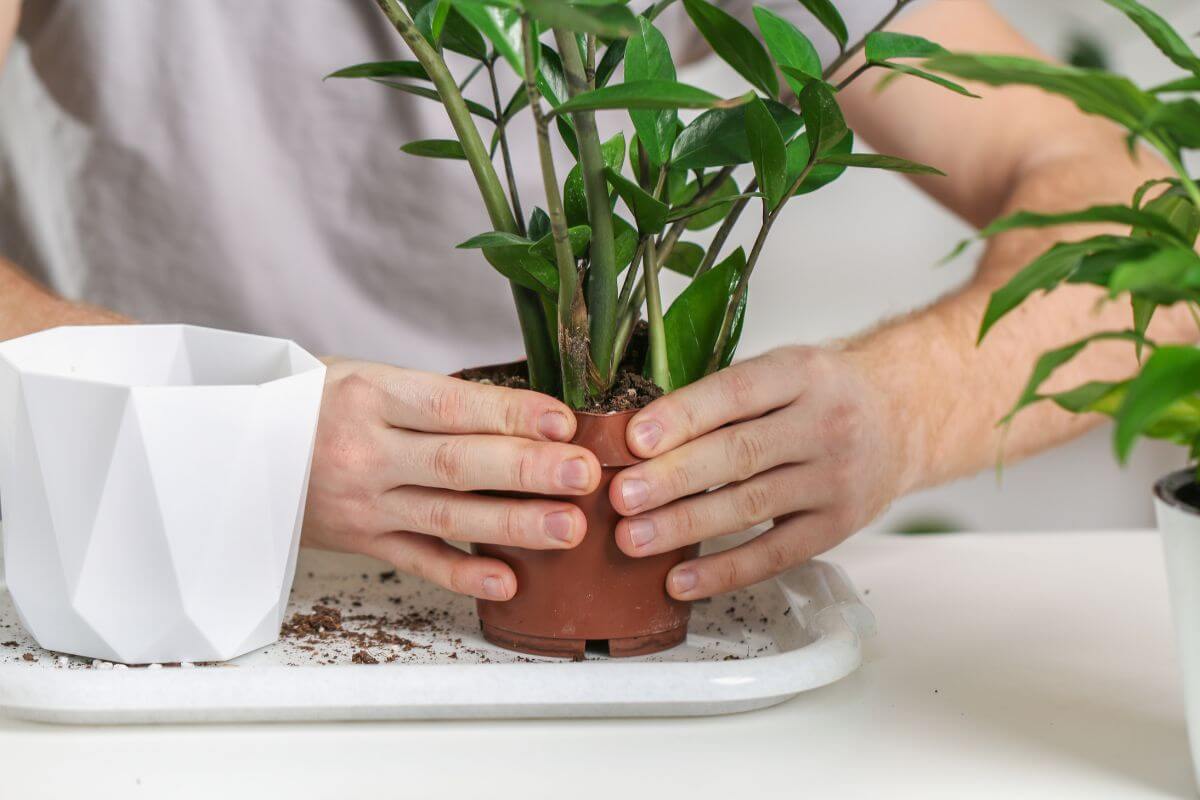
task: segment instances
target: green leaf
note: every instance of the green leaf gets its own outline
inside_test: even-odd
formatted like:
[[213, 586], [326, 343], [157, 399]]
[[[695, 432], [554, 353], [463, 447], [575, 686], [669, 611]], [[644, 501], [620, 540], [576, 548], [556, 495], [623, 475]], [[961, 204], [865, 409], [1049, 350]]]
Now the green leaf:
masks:
[[[438, 91], [430, 87], [410, 84], [379, 78], [370, 78], [372, 81], [406, 93], [441, 103], [442, 99]], [[492, 110], [475, 101], [466, 100], [466, 106], [471, 113], [494, 122], [496, 117]]]
[[677, 389], [702, 378], [717, 342], [727, 305], [745, 267], [745, 256], [740, 247], [734, 254], [717, 266], [693, 280], [673, 302], [663, 319], [668, 343], [668, 360], [672, 386]]
[[[625, 78], [631, 82], [650, 80], [676, 82], [676, 71], [666, 38], [651, 23], [643, 18], [640, 22], [640, 31], [628, 41], [626, 49]], [[660, 166], [669, 160], [677, 130], [678, 115], [674, 109], [656, 110], [642, 110], [632, 109], [630, 116], [650, 163], [655, 166]]]
[[1200, 76], [1200, 60], [1179, 34], [1160, 16], [1136, 0], [1104, 0], [1110, 5], [1126, 14], [1171, 61], [1182, 68]]
[[876, 63], [885, 62], [898, 58], [926, 58], [950, 53], [944, 47], [920, 36], [887, 31], [876, 31], [867, 36], [865, 44], [865, 57], [868, 62]]
[[540, 49], [542, 54], [537, 82], [540, 93], [551, 105], [556, 105], [568, 97], [567, 81], [560, 56], [555, 50], [547, 45], [542, 44]]
[[497, 231], [490, 231], [475, 236], [457, 245], [455, 249], [480, 249], [496, 247], [519, 246], [530, 247], [533, 243], [525, 238], [513, 233]]
[[450, 0], [438, 0], [437, 4], [433, 13], [431, 25], [431, 33], [436, 43], [440, 42], [452, 7]]
[[718, 56], [753, 85], [771, 98], [777, 98], [779, 94], [778, 78], [772, 60], [757, 38], [734, 17], [705, 0], [683, 0], [684, 7], [694, 24]]
[[1179, 145], [1186, 148], [1200, 148], [1200, 103], [1193, 99], [1187, 98], [1182, 100], [1166, 103], [1154, 109], [1147, 115], [1145, 127], [1152, 130], [1164, 131]]
[[487, 45], [479, 31], [456, 10], [450, 11], [443, 21], [440, 36], [436, 36], [433, 29], [438, 13], [437, 0], [414, 0], [406, 3], [413, 15], [415, 25], [425, 38], [436, 47], [438, 43], [447, 50], [481, 61], [487, 58]]
[[[586, 255], [591, 239], [591, 228], [587, 225], [579, 225], [568, 228], [568, 237], [574, 258], [578, 260]], [[531, 252], [551, 263], [555, 262], [556, 258], [555, 243], [552, 234], [545, 234], [531, 246]]]
[[[1194, 246], [1200, 233], [1200, 213], [1193, 204], [1186, 191], [1180, 186], [1174, 186], [1165, 193], [1145, 204], [1143, 210], [1164, 219], [1182, 238], [1183, 243]], [[1158, 234], [1152, 229], [1135, 226], [1134, 236], [1151, 236]]]
[[925, 62], [927, 69], [995, 86], [1018, 85], [1034, 86], [1071, 100], [1084, 112], [1108, 118], [1132, 131], [1140, 130], [1144, 119], [1158, 103], [1155, 98], [1139, 89], [1129, 79], [1103, 72], [1059, 65], [1021, 56], [952, 54], [937, 56]]
[[459, 140], [419, 140], [404, 145], [399, 149], [408, 154], [431, 158], [461, 160], [467, 160]]
[[[564, 208], [569, 226], [584, 225], [589, 223], [589, 219], [585, 187], [581, 167], [577, 164], [568, 174], [563, 190]], [[626, 144], [623, 132], [619, 133], [600, 145], [605, 166], [618, 171], [625, 155]]]
[[413, 61], [386, 61], [364, 63], [344, 68], [329, 74], [325, 78], [360, 78], [383, 77], [400, 77], [425, 80], [429, 80], [429, 76], [419, 62]]
[[815, 46], [795, 25], [764, 7], [755, 5], [753, 12], [759, 29], [771, 55], [784, 73], [790, 88], [798, 96], [808, 82], [822, 79], [822, 64]]
[[[1038, 360], [1017, 402], [1007, 415], [1001, 420], [1000, 425], [1008, 424], [1022, 409], [1049, 397], [1039, 393], [1040, 387], [1061, 367], [1070, 361], [1091, 344], [1098, 341], [1126, 340], [1140, 345], [1149, 343], [1141, 335], [1131, 331], [1120, 331], [1095, 334], [1043, 354]], [[1068, 398], [1069, 402], [1077, 404], [1095, 401], [1095, 397], [1087, 398], [1078, 395]]]
[[736, 201], [756, 197], [765, 197], [762, 192], [749, 192], [715, 197], [698, 204], [672, 208], [667, 218], [667, 222], [674, 222], [679, 220], [698, 216], [706, 213], [714, 209], [727, 206]]
[[[808, 176], [797, 191], [796, 196], [807, 194], [822, 188], [840, 177], [848, 168], [837, 164], [817, 162], [809, 172]], [[807, 137], [799, 136], [789, 142], [787, 148], [788, 170], [788, 186], [792, 185], [808, 165], [810, 152]], [[854, 137], [852, 132], [848, 132], [846, 136], [825, 155], [848, 155], [853, 151]]]
[[[1064, 409], [1072, 413], [1099, 413], [1115, 418], [1127, 394], [1131, 381], [1116, 382], [1091, 382], [1061, 393], [1048, 395], [1048, 398]], [[1200, 400], [1189, 396], [1168, 405], [1140, 435], [1171, 441], [1183, 445], [1192, 445], [1200, 429]]]
[[1180, 243], [1190, 245], [1190, 241], [1184, 239], [1182, 233], [1169, 220], [1149, 210], [1137, 210], [1124, 206], [1097, 206], [1077, 211], [1050, 214], [1022, 211], [1000, 218], [987, 226], [978, 233], [979, 238], [987, 238], [1018, 229], [1038, 229], [1070, 224], [1093, 223], [1108, 223], [1140, 228], [1167, 236]]
[[1129, 385], [1126, 395], [1116, 414], [1116, 427], [1114, 433], [1114, 445], [1119, 459], [1123, 462], [1127, 459], [1135, 440], [1179, 400], [1193, 397], [1200, 389], [1200, 350], [1189, 346], [1165, 346], [1156, 350], [1144, 364], [1140, 373]]
[[933, 167], [892, 156], [872, 154], [843, 154], [831, 153], [821, 158], [819, 163], [850, 167], [879, 169], [909, 174], [945, 176], [944, 172]]
[[656, 234], [662, 231], [665, 225], [668, 209], [667, 205], [654, 197], [637, 185], [623, 176], [616, 169], [608, 168], [604, 171], [608, 180], [634, 216], [639, 233], [643, 235]]
[[805, 133], [811, 153], [815, 153], [819, 158], [831, 149], [847, 135], [848, 129], [844, 118], [832, 91], [828, 85], [820, 82], [813, 82], [806, 86], [800, 97], [801, 108], [805, 124]]
[[580, 93], [551, 110], [551, 114], [564, 115], [576, 111], [610, 109], [700, 109], [733, 107], [748, 101], [748, 96], [724, 100], [704, 90], [674, 81], [644, 80], [627, 82]]
[[844, 20], [831, 0], [799, 0], [802, 5], [820, 22], [822, 26], [832, 34], [836, 40], [840, 49], [844, 51], [848, 42], [848, 31]]
[[1169, 246], [1152, 250], [1139, 259], [1126, 261], [1115, 268], [1109, 281], [1109, 292], [1114, 297], [1124, 292], [1130, 292], [1163, 304], [1199, 299], [1200, 289], [1200, 256], [1190, 247]]
[[700, 231], [719, 223], [727, 216], [736, 200], [753, 196], [762, 196], [758, 193], [740, 194], [737, 182], [731, 177], [727, 177], [706, 201], [696, 204], [694, 208], [690, 207], [694, 199], [700, 193], [700, 184], [696, 181], [687, 183], [671, 194], [673, 220], [688, 218], [686, 229], [690, 231]]
[[521, 286], [538, 292], [549, 300], [557, 300], [558, 274], [553, 264], [531, 252], [532, 242], [514, 234], [493, 231], [475, 236], [459, 245], [458, 249], [481, 249], [491, 265], [505, 277]]
[[[735, 108], [711, 110], [700, 115], [679, 134], [673, 150], [672, 165], [690, 170], [737, 165], [747, 163], [752, 159], [746, 133], [745, 106]], [[764, 102], [779, 127], [785, 139], [789, 139], [803, 127], [803, 118], [782, 104], [769, 100]]]
[[[519, 10], [454, 0], [457, 13], [461, 14], [475, 29], [482, 33], [520, 78], [525, 76], [523, 48]], [[482, 60], [487, 55], [485, 47], [484, 55], [475, 57]]]
[[527, 227], [529, 238], [535, 242], [539, 240], [551, 232], [551, 222], [547, 213], [541, 207], [535, 207], [531, 213]]
[[693, 278], [705, 256], [706, 252], [702, 246], [691, 242], [679, 241], [674, 246], [663, 264], [665, 268], [682, 275]]
[[1106, 250], [1116, 249], [1129, 241], [1121, 237], [1101, 236], [1083, 241], [1056, 244], [1015, 275], [1009, 282], [991, 295], [981, 326], [978, 341], [982, 342], [990, 328], [1037, 290], [1049, 292], [1068, 279], [1078, 268], [1085, 257]]
[[1131, 202], [1131, 206], [1136, 209], [1140, 209], [1147, 194], [1153, 189], [1159, 186], [1181, 186], [1181, 184], [1177, 179], [1169, 178], [1160, 178], [1156, 179], [1151, 179], [1146, 181], [1138, 187], [1134, 194]]
[[881, 62], [876, 65], [890, 70], [892, 74], [888, 76], [877, 85], [877, 90], [882, 90], [892, 83], [894, 79], [905, 75], [917, 78], [937, 85], [964, 96], [976, 99], [981, 97], [959, 84], [911, 65], [894, 62]]
[[640, 238], [636, 228], [620, 216], [613, 216], [614, 231], [614, 261], [619, 272], [625, 269], [630, 264], [636, 253]]
[[787, 159], [784, 139], [774, 119], [761, 100], [756, 97], [747, 107], [746, 114], [747, 136], [756, 176], [764, 194], [768, 208], [772, 210], [776, 208], [787, 193]]
[[1190, 76], [1175, 80], [1153, 87], [1148, 90], [1151, 94], [1160, 94], [1182, 92], [1200, 92], [1200, 76]]
[[562, 28], [577, 33], [584, 33], [611, 38], [626, 37], [634, 34], [638, 30], [637, 17], [625, 6], [617, 3], [599, 4], [566, 3], [561, 0], [521, 0], [524, 6], [532, 16], [547, 27]]

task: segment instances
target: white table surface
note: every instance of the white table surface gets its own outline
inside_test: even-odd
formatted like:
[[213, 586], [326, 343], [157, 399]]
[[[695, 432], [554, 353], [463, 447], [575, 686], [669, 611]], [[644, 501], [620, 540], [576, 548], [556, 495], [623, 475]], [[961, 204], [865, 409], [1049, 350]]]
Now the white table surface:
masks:
[[775, 708], [736, 716], [699, 719], [122, 727], [63, 727], [0, 719], [0, 797], [403, 797], [641, 797], [660, 787], [671, 797], [895, 797], [1102, 798], [1194, 796], [1158, 536], [1141, 533], [984, 534], [932, 537], [858, 536], [828, 556], [845, 567], [878, 617], [880, 634], [867, 645], [867, 661], [856, 675]]

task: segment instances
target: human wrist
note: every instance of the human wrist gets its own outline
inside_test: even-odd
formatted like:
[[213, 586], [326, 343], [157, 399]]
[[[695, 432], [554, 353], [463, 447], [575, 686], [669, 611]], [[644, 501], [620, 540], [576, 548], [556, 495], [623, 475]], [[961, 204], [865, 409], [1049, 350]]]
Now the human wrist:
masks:
[[882, 457], [888, 459], [893, 466], [891, 478], [893, 500], [935, 482], [931, 466], [932, 437], [931, 410], [926, 400], [929, 393], [924, 369], [914, 369], [918, 342], [912, 342], [902, 331], [886, 330], [839, 343], [838, 348], [846, 364], [858, 374], [863, 403], [869, 415], [877, 421], [877, 428], [881, 441]]

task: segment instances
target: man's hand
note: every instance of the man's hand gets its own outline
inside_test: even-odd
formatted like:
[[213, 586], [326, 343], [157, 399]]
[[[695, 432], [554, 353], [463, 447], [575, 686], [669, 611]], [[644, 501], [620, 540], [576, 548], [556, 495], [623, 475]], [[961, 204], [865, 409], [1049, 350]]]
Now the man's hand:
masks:
[[738, 364], [656, 401], [632, 418], [626, 437], [633, 453], [649, 460], [621, 472], [611, 485], [611, 501], [626, 518], [619, 523], [615, 538], [622, 552], [635, 557], [656, 554], [748, 528], [775, 518], [774, 527], [744, 545], [678, 565], [667, 578], [667, 589], [676, 599], [693, 600], [737, 589], [770, 578], [834, 546], [876, 516], [899, 494], [902, 479], [899, 461], [904, 457], [885, 418], [885, 405], [855, 363], [845, 353], [793, 346]]
[[498, 560], [473, 556], [442, 541], [493, 543], [536, 549], [564, 549], [576, 546], [586, 533], [586, 517], [573, 504], [547, 499], [511, 499], [474, 493], [483, 491], [554, 495], [582, 495], [595, 491], [600, 479], [600, 464], [589, 451], [567, 443], [575, 433], [575, 418], [564, 404], [542, 394], [477, 384], [442, 376], [362, 362], [329, 360], [304, 528], [306, 546], [368, 554], [457, 592], [491, 600], [509, 600], [518, 589], [512, 569]]

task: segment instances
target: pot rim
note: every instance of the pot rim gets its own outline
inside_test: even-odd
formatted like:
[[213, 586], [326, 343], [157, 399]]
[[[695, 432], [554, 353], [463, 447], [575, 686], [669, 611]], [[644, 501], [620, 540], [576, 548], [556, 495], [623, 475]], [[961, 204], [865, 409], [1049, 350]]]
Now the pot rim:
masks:
[[1200, 517], [1200, 508], [1187, 503], [1178, 497], [1179, 490], [1190, 484], [1197, 483], [1195, 469], [1190, 467], [1171, 472], [1160, 479], [1154, 484], [1153, 491], [1155, 498], [1164, 504], [1196, 517]]
[[[470, 371], [493, 369], [515, 368], [523, 366], [527, 363], [525, 359], [463, 368], [451, 373], [451, 377], [463, 379], [463, 374]], [[584, 416], [592, 418], [604, 418], [626, 416], [630, 418], [644, 409], [631, 409], [603, 412], [595, 412], [572, 409], [572, 413], [578, 416]]]

